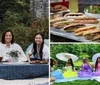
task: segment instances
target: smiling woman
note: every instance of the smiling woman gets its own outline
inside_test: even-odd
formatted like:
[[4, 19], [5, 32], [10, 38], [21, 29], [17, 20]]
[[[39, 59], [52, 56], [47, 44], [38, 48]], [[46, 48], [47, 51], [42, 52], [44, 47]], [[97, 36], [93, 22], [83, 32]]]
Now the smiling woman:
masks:
[[[40, 33], [37, 33], [34, 38], [34, 40], [33, 40], [33, 48], [31, 48], [31, 50], [29, 50], [29, 52], [26, 54], [27, 55], [27, 58], [29, 63], [46, 63], [49, 60], [49, 49], [48, 46], [44, 44], [44, 37], [43, 34]], [[41, 61], [41, 62], [40, 61]], [[43, 62], [42, 62], [43, 61]]]
[[7, 30], [3, 33], [0, 45], [0, 56], [4, 57], [3, 58], [3, 61], [11, 61], [10, 56], [8, 54], [9, 52], [14, 51], [19, 51], [21, 54], [19, 58], [18, 56], [18, 61], [26, 61], [27, 60], [25, 55], [22, 49], [18, 44], [14, 43], [14, 36], [11, 30]]

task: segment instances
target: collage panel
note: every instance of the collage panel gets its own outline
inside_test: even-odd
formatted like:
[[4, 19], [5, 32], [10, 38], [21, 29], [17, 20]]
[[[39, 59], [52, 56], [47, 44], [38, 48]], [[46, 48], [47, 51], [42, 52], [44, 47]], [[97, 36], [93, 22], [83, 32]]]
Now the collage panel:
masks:
[[100, 59], [100, 48], [99, 50], [100, 44], [99, 45], [100, 39], [100, 0], [0, 0], [0, 85], [78, 85], [76, 84], [85, 85], [89, 85], [87, 84], [95, 85], [99, 85], [100, 81], [100, 65], [99, 67]]
[[50, 60], [50, 85], [79, 85], [77, 84], [82, 85], [99, 85], [100, 83], [100, 70], [99, 66], [100, 62], [100, 48], [99, 50], [100, 44], [87, 44], [77, 43], [75, 44], [51, 44], [50, 47], [50, 57], [51, 55]]
[[50, 0], [50, 38], [51, 42], [100, 42], [100, 0]]
[[49, 85], [49, 54], [50, 56], [49, 49], [49, 1], [47, 0], [0, 0], [0, 85]]

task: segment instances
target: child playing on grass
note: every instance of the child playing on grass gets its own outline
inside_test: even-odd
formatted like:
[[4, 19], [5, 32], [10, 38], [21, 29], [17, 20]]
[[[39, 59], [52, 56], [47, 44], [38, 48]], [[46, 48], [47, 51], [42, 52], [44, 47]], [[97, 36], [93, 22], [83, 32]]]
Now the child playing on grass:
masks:
[[83, 58], [83, 63], [81, 67], [79, 73], [78, 71], [78, 76], [81, 77], [92, 77], [93, 76], [92, 69], [91, 65], [88, 63], [88, 59], [87, 58]]
[[65, 78], [69, 78], [78, 76], [77, 72], [75, 71], [73, 62], [71, 58], [69, 58], [67, 64], [66, 62], [66, 67], [64, 67], [64, 71], [63, 76]]

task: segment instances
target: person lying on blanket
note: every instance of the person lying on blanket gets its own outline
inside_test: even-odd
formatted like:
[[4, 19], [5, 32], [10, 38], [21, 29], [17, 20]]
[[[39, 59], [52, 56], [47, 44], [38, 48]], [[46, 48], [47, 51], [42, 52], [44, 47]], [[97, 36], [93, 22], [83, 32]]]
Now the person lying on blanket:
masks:
[[98, 57], [95, 63], [95, 72], [93, 72], [94, 74], [94, 76], [100, 76], [100, 57]]
[[64, 66], [63, 75], [64, 78], [69, 78], [78, 76], [77, 72], [75, 71], [73, 62], [71, 58], [69, 58], [67, 63], [66, 64], [65, 68]]
[[87, 58], [83, 58], [83, 63], [81, 67], [79, 73], [78, 71], [78, 76], [81, 77], [92, 77], [93, 75], [92, 68], [90, 64], [88, 63], [88, 59]]

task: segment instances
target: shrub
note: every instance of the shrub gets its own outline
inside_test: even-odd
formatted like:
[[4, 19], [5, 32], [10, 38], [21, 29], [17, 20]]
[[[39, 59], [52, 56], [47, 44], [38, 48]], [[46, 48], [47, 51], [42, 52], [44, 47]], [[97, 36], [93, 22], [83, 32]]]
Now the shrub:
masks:
[[[42, 18], [33, 19], [33, 21], [31, 25], [32, 31], [33, 29], [35, 33], [38, 32], [42, 32], [43, 33], [45, 38], [48, 38], [49, 36], [49, 24], [48, 17], [40, 17]], [[30, 31], [30, 33], [31, 33], [31, 32]]]
[[29, 44], [33, 42], [33, 38], [36, 33], [38, 32], [42, 32], [43, 33], [45, 38], [48, 38], [48, 32], [49, 28], [48, 30], [47, 18], [46, 21], [43, 17], [42, 19], [37, 19], [32, 21], [38, 23], [38, 25], [36, 24], [35, 23], [33, 27], [28, 27], [23, 24], [18, 24], [20, 25], [16, 24], [16, 26], [7, 28], [10, 29], [14, 32], [13, 33], [15, 38], [15, 42], [19, 44], [19, 46], [20, 44], [24, 51], [25, 51]]
[[89, 60], [90, 56], [86, 53], [82, 53], [79, 57], [82, 61], [83, 58], [88, 58]]
[[30, 42], [28, 39], [28, 35], [29, 37], [27, 30], [32, 28], [27, 27], [22, 24], [20, 25], [16, 25], [16, 27], [10, 27], [7, 29], [11, 29], [13, 32], [15, 40], [15, 42], [19, 44], [23, 49], [25, 51]]

